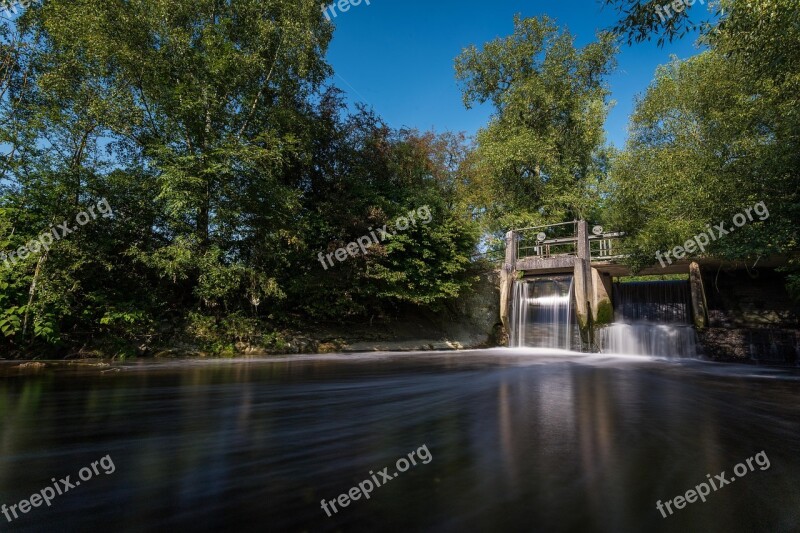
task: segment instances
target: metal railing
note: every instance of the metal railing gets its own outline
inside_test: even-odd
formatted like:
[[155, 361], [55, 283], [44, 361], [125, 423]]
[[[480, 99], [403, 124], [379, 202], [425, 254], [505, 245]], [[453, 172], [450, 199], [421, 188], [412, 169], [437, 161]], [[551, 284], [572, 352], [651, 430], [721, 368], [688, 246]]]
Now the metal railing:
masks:
[[514, 230], [516, 241], [516, 258], [521, 259], [533, 257], [546, 259], [557, 256], [576, 256], [578, 249], [577, 229], [578, 221], [526, 228]]
[[[578, 221], [519, 229], [514, 231], [517, 260], [534, 258], [549, 259], [555, 257], [575, 257], [578, 253]], [[621, 239], [626, 235], [620, 232], [603, 233], [601, 227], [595, 226], [597, 233], [588, 236], [591, 261], [610, 261], [623, 259], [626, 255]]]
[[626, 234], [619, 232], [612, 233], [604, 233], [600, 235], [593, 235], [589, 237], [590, 251], [591, 261], [611, 261], [625, 258], [627, 256], [622, 245], [622, 239]]

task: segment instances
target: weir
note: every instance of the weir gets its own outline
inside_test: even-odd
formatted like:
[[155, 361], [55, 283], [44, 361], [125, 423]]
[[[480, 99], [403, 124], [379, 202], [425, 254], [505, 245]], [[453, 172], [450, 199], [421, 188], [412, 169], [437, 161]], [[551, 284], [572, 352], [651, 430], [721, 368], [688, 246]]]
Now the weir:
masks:
[[613, 283], [613, 297], [615, 313], [615, 320], [624, 322], [641, 321], [663, 323], [674, 323], [690, 325], [692, 316], [690, 287], [688, 281], [675, 280], [677, 281], [655, 281], [620, 283]]
[[596, 344], [601, 352], [631, 355], [647, 355], [674, 358], [693, 357], [697, 355], [696, 331], [692, 325], [692, 301], [690, 283], [686, 281], [655, 281], [647, 282], [615, 283], [613, 287], [614, 314], [615, 323], [598, 328], [596, 332]]
[[[501, 271], [500, 316], [511, 346], [538, 346], [672, 357], [691, 357], [700, 352], [715, 359], [734, 358], [741, 360], [800, 362], [800, 310], [785, 294], [785, 280], [766, 283], [763, 290], [772, 291], [767, 298], [756, 288], [758, 274], [745, 264], [708, 257], [676, 261], [662, 268], [654, 256], [653, 264], [635, 273], [639, 276], [680, 274], [689, 279], [675, 283], [614, 285], [613, 279], [634, 275], [624, 260], [627, 256], [621, 233], [608, 231], [582, 220], [515, 230], [507, 233], [504, 265]], [[548, 295], [546, 279], [571, 279], [570, 320], [576, 335], [568, 339], [563, 333], [565, 301], [563, 292]], [[788, 264], [788, 257], [754, 258], [760, 269], [780, 275], [779, 268]], [[551, 335], [544, 332], [547, 327], [556, 329]]]
[[707, 307], [700, 268], [696, 262], [675, 263], [667, 269], [645, 269], [641, 275], [687, 273], [688, 281], [614, 285], [611, 279], [632, 274], [623, 262], [625, 254], [621, 246], [623, 233], [605, 231], [596, 225], [590, 233], [587, 221], [574, 222], [511, 231], [506, 236], [506, 259], [501, 275], [501, 319], [509, 335], [509, 345], [580, 350], [588, 347], [596, 351], [674, 357], [689, 357], [697, 354], [696, 328], [704, 328], [708, 322]]
[[574, 304], [574, 285], [572, 276], [563, 277], [544, 277], [519, 280], [514, 283], [510, 340], [510, 347], [521, 347], [530, 346], [559, 349], [572, 350], [580, 347], [580, 334], [575, 317]]

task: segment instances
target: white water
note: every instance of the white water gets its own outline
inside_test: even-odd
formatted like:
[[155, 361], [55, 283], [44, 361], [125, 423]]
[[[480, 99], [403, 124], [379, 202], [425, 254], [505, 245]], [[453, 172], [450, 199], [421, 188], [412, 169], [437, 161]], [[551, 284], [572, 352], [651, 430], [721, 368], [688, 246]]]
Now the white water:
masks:
[[578, 348], [580, 343], [575, 341], [576, 331], [573, 304], [574, 294], [572, 277], [563, 278], [544, 278], [516, 281], [514, 285], [510, 347], [531, 347], [570, 350]]
[[692, 326], [679, 324], [657, 324], [638, 322], [640, 323], [615, 323], [601, 329], [596, 332], [598, 343], [603, 353], [631, 355], [646, 355], [673, 358], [688, 358], [697, 356], [696, 332]]
[[[616, 284], [614, 288], [615, 323], [595, 331], [595, 341], [601, 352], [608, 354], [653, 356], [671, 358], [693, 358], [698, 354], [696, 334], [691, 324], [691, 301], [688, 282], [645, 282], [637, 283]], [[509, 346], [513, 348], [529, 347], [560, 350], [581, 350], [582, 346], [575, 316], [573, 278], [568, 277], [544, 277], [515, 281], [513, 289], [511, 328]]]
[[613, 294], [616, 322], [596, 331], [596, 341], [602, 353], [654, 356], [672, 358], [694, 358], [698, 354], [696, 333], [691, 324], [691, 298], [688, 282], [647, 282], [615, 284]]

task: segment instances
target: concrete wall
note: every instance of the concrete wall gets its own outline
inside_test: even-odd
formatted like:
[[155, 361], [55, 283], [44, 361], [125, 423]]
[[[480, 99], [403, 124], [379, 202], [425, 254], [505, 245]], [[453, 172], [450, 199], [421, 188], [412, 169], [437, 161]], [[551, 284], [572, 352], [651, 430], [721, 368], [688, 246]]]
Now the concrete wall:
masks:
[[781, 364], [797, 364], [800, 359], [800, 308], [789, 296], [786, 290], [786, 277], [773, 269], [731, 270], [704, 269], [702, 275], [708, 307], [709, 326], [699, 332], [702, 347], [706, 356], [713, 359], [724, 361], [757, 362]]
[[500, 294], [499, 303], [499, 312], [500, 320], [506, 332], [510, 331], [511, 301], [512, 296], [513, 284], [516, 274], [517, 252], [515, 232], [511, 231], [506, 234], [506, 251], [504, 263], [499, 273], [499, 290]]
[[612, 298], [612, 291], [613, 281], [611, 276], [606, 273], [602, 273], [596, 269], [592, 268], [592, 296], [591, 300], [592, 306], [593, 320], [595, 325], [600, 326], [613, 322], [614, 318], [614, 312]]
[[577, 257], [575, 261], [574, 272], [575, 307], [583, 341], [589, 345], [592, 341], [591, 337], [592, 321], [592, 312], [590, 303], [592, 296], [592, 280], [588, 234], [588, 225], [586, 221], [579, 221], [578, 226]]

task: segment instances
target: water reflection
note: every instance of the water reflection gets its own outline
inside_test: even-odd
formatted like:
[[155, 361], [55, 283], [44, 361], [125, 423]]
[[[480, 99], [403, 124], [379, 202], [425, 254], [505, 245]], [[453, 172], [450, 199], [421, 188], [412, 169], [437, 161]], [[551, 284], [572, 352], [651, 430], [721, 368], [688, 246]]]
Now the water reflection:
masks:
[[[18, 531], [87, 530], [147, 531], [157, 529], [269, 531], [402, 530], [459, 531], [625, 531], [662, 530], [795, 531], [800, 501], [796, 480], [800, 471], [800, 381], [796, 374], [689, 362], [673, 363], [643, 359], [494, 350], [462, 353], [300, 358], [245, 362], [184, 362], [131, 364], [114, 373], [65, 366], [25, 375], [8, 365], [0, 365], [0, 503], [13, 504], [46, 486], [51, 477], [63, 477], [108, 453], [115, 459], [116, 473], [93, 479], [44, 508], [34, 509], [9, 526]], [[654, 502], [670, 499], [763, 449], [774, 465], [766, 472], [759, 471], [664, 520]], [[328, 519], [320, 507], [320, 499], [332, 499], [424, 443], [434, 457], [430, 464], [418, 466]]]

